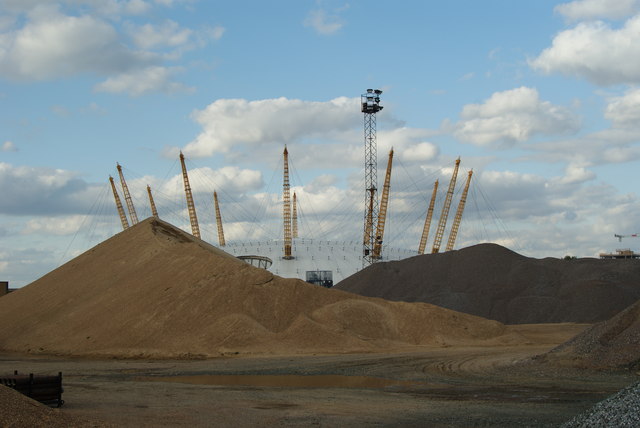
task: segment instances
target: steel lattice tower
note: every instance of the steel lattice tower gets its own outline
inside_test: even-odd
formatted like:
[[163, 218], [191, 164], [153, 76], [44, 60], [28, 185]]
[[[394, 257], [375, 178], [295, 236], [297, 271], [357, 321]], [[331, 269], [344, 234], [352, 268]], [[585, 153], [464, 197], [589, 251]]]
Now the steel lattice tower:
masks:
[[383, 109], [379, 104], [382, 91], [378, 89], [367, 89], [366, 93], [361, 95], [361, 110], [364, 115], [365, 170], [365, 206], [364, 225], [363, 248], [363, 267], [376, 261], [373, 256], [373, 252], [375, 245], [375, 233], [373, 225], [377, 224], [379, 207], [377, 193], [377, 151], [376, 128], [376, 113]]

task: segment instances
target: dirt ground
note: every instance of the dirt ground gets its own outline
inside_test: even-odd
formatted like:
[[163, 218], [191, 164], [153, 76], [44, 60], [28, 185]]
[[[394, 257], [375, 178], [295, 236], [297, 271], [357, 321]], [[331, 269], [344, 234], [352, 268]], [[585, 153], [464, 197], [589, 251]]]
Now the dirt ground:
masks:
[[[63, 372], [65, 405], [59, 411], [66, 414], [109, 422], [116, 426], [146, 427], [163, 426], [185, 427], [212, 426], [434, 426], [486, 427], [497, 426], [553, 426], [570, 419], [602, 399], [637, 380], [640, 373], [575, 370], [521, 363], [529, 357], [542, 353], [584, 328], [578, 325], [543, 326], [521, 326], [520, 333], [534, 339], [529, 345], [485, 347], [417, 347], [409, 352], [378, 354], [238, 356], [203, 360], [98, 360], [0, 354], [0, 373], [10, 373], [14, 370], [43, 374]], [[184, 378], [163, 379], [177, 376]]]

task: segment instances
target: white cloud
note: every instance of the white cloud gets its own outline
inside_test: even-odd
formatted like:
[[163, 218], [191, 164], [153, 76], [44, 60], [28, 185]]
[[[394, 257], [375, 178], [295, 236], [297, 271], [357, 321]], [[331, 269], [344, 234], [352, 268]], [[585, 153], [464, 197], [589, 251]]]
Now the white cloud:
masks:
[[337, 15], [328, 14], [324, 9], [317, 9], [309, 12], [304, 22], [305, 26], [313, 28], [318, 33], [322, 35], [329, 35], [334, 34], [340, 30], [344, 25], [343, 20]]
[[21, 233], [26, 235], [33, 234], [60, 235], [69, 235], [75, 233], [82, 227], [83, 223], [87, 220], [87, 216], [83, 215], [72, 215], [74, 216], [54, 217], [39, 217], [28, 221]]
[[404, 161], [413, 162], [417, 162], [433, 160], [437, 157], [439, 151], [437, 146], [431, 143], [427, 142], [421, 142], [414, 145], [407, 147], [400, 153], [401, 157]]
[[122, 93], [126, 93], [136, 97], [147, 93], [156, 92], [162, 92], [170, 94], [175, 93], [192, 93], [194, 89], [181, 83], [172, 81], [172, 77], [183, 69], [176, 67], [169, 67], [155, 66], [120, 74], [110, 78], [96, 85], [94, 89], [99, 92]]
[[54, 105], [50, 108], [52, 112], [58, 116], [63, 117], [68, 117], [72, 114], [71, 113], [67, 107], [60, 105]]
[[0, 74], [12, 79], [21, 80], [42, 80], [69, 76], [85, 72], [104, 74], [136, 68], [153, 63], [158, 58], [147, 52], [134, 52], [123, 46], [115, 29], [107, 23], [91, 16], [65, 16], [47, 7], [45, 12], [40, 9], [32, 13], [23, 28], [12, 32], [0, 34]]
[[195, 157], [211, 156], [217, 153], [229, 153], [232, 149], [238, 150], [245, 146], [254, 146], [262, 144], [276, 144], [280, 146], [297, 140], [349, 130], [356, 124], [361, 124], [361, 114], [359, 110], [359, 100], [343, 97], [324, 102], [294, 100], [283, 98], [250, 101], [239, 99], [219, 99], [205, 108], [194, 112], [191, 117], [204, 129], [194, 140], [186, 145], [183, 150], [186, 156]]
[[537, 58], [529, 61], [530, 66], [545, 73], [552, 73], [557, 72], [570, 76], [581, 77], [599, 85], [609, 85], [623, 83], [640, 83], [640, 14], [627, 21], [621, 29], [615, 29], [601, 21], [581, 23], [574, 28], [561, 32], [555, 36], [551, 46], [543, 51]]
[[137, 27], [129, 26], [128, 30], [135, 44], [139, 47], [145, 49], [150, 49], [158, 47], [175, 47], [183, 45], [189, 42], [193, 32], [189, 29], [180, 27], [175, 21], [167, 20], [162, 25], [156, 26], [151, 24], [147, 24]]
[[220, 40], [223, 36], [226, 30], [226, 28], [222, 26], [215, 26], [213, 27], [208, 27], [204, 29], [203, 33], [207, 35], [208, 37], [209, 38], [215, 41]]
[[14, 143], [11, 141], [5, 141], [0, 147], [0, 151], [5, 152], [17, 152], [18, 150]]
[[611, 120], [614, 126], [626, 128], [627, 127], [640, 127], [640, 89], [636, 88], [627, 91], [623, 96], [613, 97], [609, 98], [604, 114], [605, 118]]
[[495, 93], [482, 104], [470, 104], [465, 106], [460, 114], [461, 120], [455, 124], [454, 135], [461, 140], [482, 146], [488, 146], [498, 143], [512, 144], [526, 141], [538, 134], [545, 134], [549, 135], [575, 132], [579, 126], [579, 121], [567, 108], [554, 105], [547, 101], [540, 100], [537, 90], [525, 87]]
[[0, 213], [12, 215], [36, 215], [45, 213], [51, 215], [70, 213], [87, 212], [94, 198], [97, 188], [76, 177], [73, 172], [57, 169], [16, 166], [0, 162], [0, 186], [3, 190], [3, 196], [0, 200]]
[[592, 180], [596, 178], [596, 174], [592, 171], [588, 170], [583, 166], [577, 164], [571, 163], [565, 168], [565, 175], [559, 178], [558, 182], [562, 184], [572, 184], [581, 183], [587, 181]]
[[625, 18], [634, 14], [640, 9], [640, 2], [637, 0], [578, 0], [557, 5], [554, 10], [564, 16], [571, 21], [589, 20], [606, 18], [613, 19], [620, 19]]

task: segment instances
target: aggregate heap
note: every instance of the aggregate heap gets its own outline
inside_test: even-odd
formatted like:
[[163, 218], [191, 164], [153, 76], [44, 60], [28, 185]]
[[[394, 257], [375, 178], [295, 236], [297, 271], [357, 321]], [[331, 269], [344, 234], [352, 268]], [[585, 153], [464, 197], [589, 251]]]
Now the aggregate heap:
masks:
[[593, 325], [573, 338], [543, 355], [541, 359], [550, 361], [558, 365], [567, 365], [600, 369], [619, 368], [636, 370], [640, 369], [640, 300], [610, 319]]
[[393, 301], [424, 302], [508, 324], [552, 323], [562, 322], [593, 323], [608, 319], [640, 299], [640, 263], [636, 260], [604, 260], [592, 258], [565, 260], [554, 258], [535, 259], [523, 256], [496, 244], [480, 244], [459, 250], [436, 254], [422, 255], [398, 261], [376, 264], [345, 279], [336, 285], [337, 289]]

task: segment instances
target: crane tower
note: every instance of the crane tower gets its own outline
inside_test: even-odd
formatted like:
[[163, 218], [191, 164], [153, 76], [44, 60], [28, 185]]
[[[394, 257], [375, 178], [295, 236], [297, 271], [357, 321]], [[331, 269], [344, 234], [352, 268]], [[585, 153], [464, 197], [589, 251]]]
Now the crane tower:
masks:
[[109, 175], [109, 180], [113, 193], [116, 205], [120, 218], [123, 230], [126, 230], [129, 226], [129, 224], [125, 213], [120, 199], [112, 177]]
[[222, 248], [227, 244], [224, 237], [224, 233], [222, 219], [219, 206], [218, 196], [216, 191], [214, 190], [213, 197], [214, 195], [214, 204], [216, 220], [218, 235], [219, 244]]
[[131, 220], [132, 225], [138, 224], [138, 219], [136, 211], [126, 182], [122, 171], [122, 167], [117, 163], [117, 168], [119, 175], [127, 207]]
[[445, 228], [455, 187], [459, 166], [460, 162], [460, 158], [458, 158], [455, 163], [455, 165], [443, 207], [436, 232], [432, 249], [432, 254], [438, 253], [439, 251]]
[[377, 180], [377, 151], [376, 128], [376, 113], [384, 108], [380, 105], [380, 96], [383, 92], [378, 89], [367, 89], [366, 93], [361, 95], [361, 110], [364, 115], [364, 133], [365, 155], [365, 205], [364, 226], [363, 249], [363, 265], [371, 264], [377, 260], [373, 253], [375, 245], [375, 233], [373, 229], [374, 223], [377, 223], [378, 217]]
[[198, 238], [201, 237], [196, 213], [195, 206], [186, 168], [184, 156], [182, 152], [180, 152], [180, 159], [183, 176], [183, 179], [187, 205], [192, 231], [192, 235]]
[[382, 246], [384, 235], [385, 224], [389, 198], [390, 185], [393, 157], [393, 149], [392, 147], [389, 153], [387, 168], [385, 176], [385, 180], [383, 186], [383, 190], [380, 201], [379, 213], [374, 248], [372, 258], [378, 260], [382, 258]]
[[292, 252], [292, 241], [291, 218], [290, 186], [289, 179], [288, 151], [286, 145], [285, 146], [283, 154], [284, 158], [283, 189], [283, 222], [284, 254], [283, 259], [288, 260], [293, 259]]

